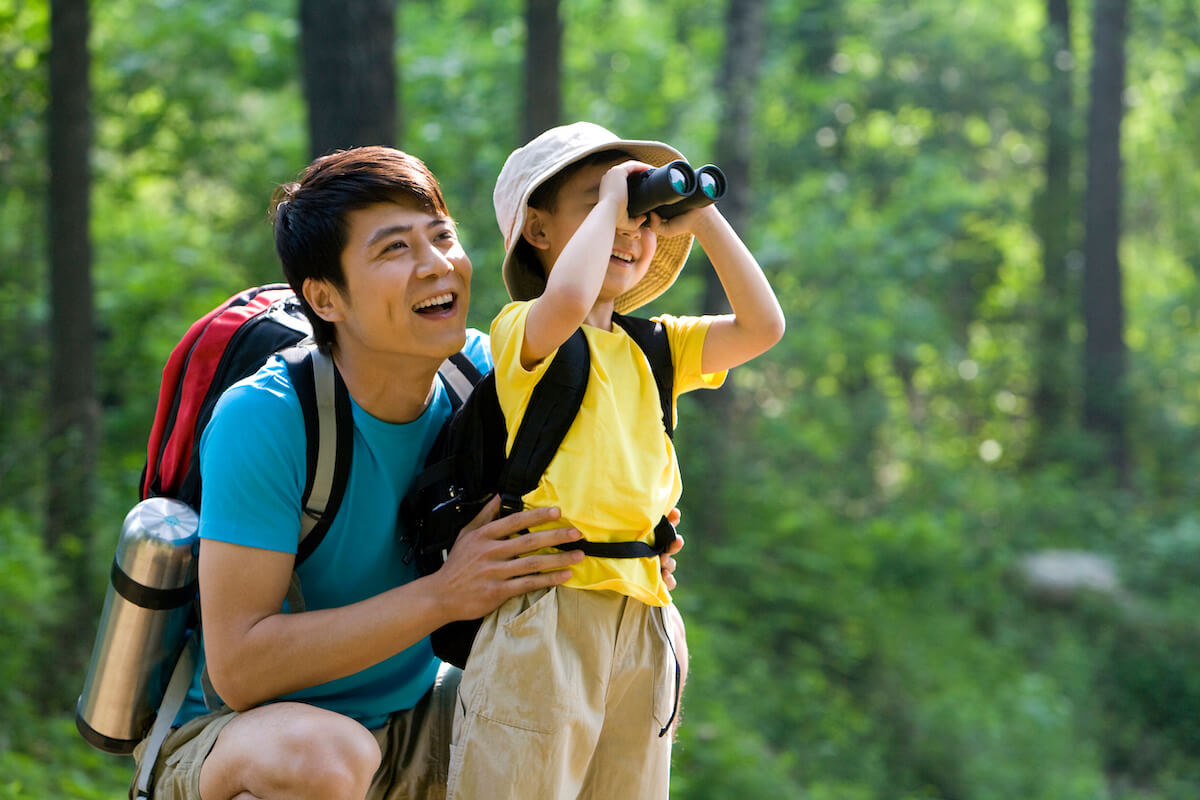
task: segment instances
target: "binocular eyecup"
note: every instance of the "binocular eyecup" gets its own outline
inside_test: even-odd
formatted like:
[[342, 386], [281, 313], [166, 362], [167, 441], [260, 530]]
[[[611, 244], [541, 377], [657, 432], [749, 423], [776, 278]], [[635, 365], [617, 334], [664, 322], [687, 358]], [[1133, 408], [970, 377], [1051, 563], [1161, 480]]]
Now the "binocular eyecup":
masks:
[[685, 160], [675, 160], [663, 166], [632, 174], [628, 178], [628, 213], [631, 218], [655, 212], [663, 218], [672, 218], [688, 211], [714, 203], [725, 194], [727, 183], [724, 175], [718, 167], [710, 164], [694, 170]]

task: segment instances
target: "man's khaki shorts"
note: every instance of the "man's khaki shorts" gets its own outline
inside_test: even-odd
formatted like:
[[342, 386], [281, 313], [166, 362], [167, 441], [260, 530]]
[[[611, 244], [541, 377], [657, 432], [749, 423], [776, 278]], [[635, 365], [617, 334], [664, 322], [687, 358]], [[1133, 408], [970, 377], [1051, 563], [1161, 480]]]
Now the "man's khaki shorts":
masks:
[[[393, 713], [385, 725], [372, 731], [382, 751], [382, 761], [367, 796], [367, 800], [444, 800], [449, 757], [449, 745], [457, 692], [461, 675], [458, 669], [444, 665], [431, 689], [414, 708]], [[154, 800], [200, 800], [199, 781], [201, 768], [221, 732], [239, 714], [227, 708], [194, 719], [175, 730], [166, 738], [160, 753], [154, 783]], [[139, 769], [145, 741], [135, 749], [134, 757]], [[131, 784], [129, 798], [134, 799], [136, 786]]]

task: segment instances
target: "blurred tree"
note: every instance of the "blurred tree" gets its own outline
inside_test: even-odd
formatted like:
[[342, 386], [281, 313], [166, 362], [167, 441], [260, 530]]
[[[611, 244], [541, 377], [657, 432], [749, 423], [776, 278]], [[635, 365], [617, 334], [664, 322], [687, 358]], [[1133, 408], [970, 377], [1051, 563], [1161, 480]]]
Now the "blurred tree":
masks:
[[1091, 73], [1091, 103], [1088, 118], [1088, 159], [1085, 207], [1085, 265], [1083, 298], [1086, 332], [1084, 366], [1084, 427], [1103, 438], [1108, 457], [1107, 466], [1113, 469], [1122, 485], [1129, 483], [1128, 445], [1126, 440], [1127, 368], [1122, 277], [1119, 249], [1121, 233], [1122, 184], [1121, 135], [1125, 89], [1127, 0], [1096, 0], [1093, 12], [1093, 61]]
[[394, 53], [396, 0], [300, 0], [300, 13], [304, 92], [307, 100], [311, 156], [316, 157], [336, 149], [362, 145], [398, 145], [398, 105], [396, 65]]
[[45, 535], [48, 551], [57, 558], [72, 590], [63, 602], [57, 653], [49, 679], [42, 684], [48, 699], [58, 693], [60, 679], [74, 682], [86, 653], [92, 615], [88, 612], [89, 538], [95, 491], [94, 469], [98, 448], [99, 424], [93, 340], [95, 334], [89, 224], [91, 180], [89, 164], [91, 133], [88, 36], [90, 26], [88, 0], [53, 0], [50, 5], [50, 32], [48, 132], [49, 204], [50, 387], [47, 408], [48, 438]]
[[[754, 151], [754, 126], [755, 99], [764, 46], [764, 0], [729, 0], [726, 10], [725, 45], [717, 84], [722, 124], [717, 128], [716, 159], [728, 181], [727, 193], [721, 202], [722, 213], [743, 238], [749, 229], [751, 202], [751, 163]], [[702, 497], [720, 498], [729, 471], [732, 443], [728, 435], [715, 435], [710, 438], [711, 456], [702, 478]], [[704, 279], [703, 313], [728, 313], [729, 305], [719, 278], [706, 257], [702, 271]], [[700, 396], [711, 422], [710, 432], [721, 430], [733, 404], [733, 385], [716, 392], [701, 392]], [[699, 524], [706, 541], [719, 542], [725, 532], [724, 503], [713, 502]]]
[[1047, 0], [1047, 22], [1044, 38], [1045, 65], [1047, 70], [1044, 185], [1034, 204], [1033, 227], [1042, 247], [1042, 280], [1036, 348], [1037, 370], [1033, 404], [1040, 430], [1036, 447], [1044, 455], [1044, 445], [1068, 420], [1071, 386], [1069, 325], [1072, 314], [1067, 299], [1074, 296], [1069, 287], [1069, 257], [1074, 247], [1073, 222], [1078, 216], [1071, 185], [1074, 56], [1071, 49], [1070, 0]]
[[561, 52], [563, 32], [558, 0], [527, 0], [525, 8], [526, 36], [524, 70], [523, 121], [522, 141], [528, 141], [561, 121]]

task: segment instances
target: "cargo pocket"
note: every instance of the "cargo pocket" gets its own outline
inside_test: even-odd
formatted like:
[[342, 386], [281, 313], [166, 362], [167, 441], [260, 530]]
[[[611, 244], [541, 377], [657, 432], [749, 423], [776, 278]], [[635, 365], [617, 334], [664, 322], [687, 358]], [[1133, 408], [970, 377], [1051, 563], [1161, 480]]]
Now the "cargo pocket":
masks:
[[488, 643], [487, 675], [477, 674], [481, 690], [474, 696], [480, 716], [505, 725], [529, 731], [548, 733], [557, 729], [566, 715], [563, 687], [572, 685], [572, 677], [563, 673], [563, 657], [556, 643], [559, 607], [556, 587], [529, 593], [502, 607], [497, 624]]

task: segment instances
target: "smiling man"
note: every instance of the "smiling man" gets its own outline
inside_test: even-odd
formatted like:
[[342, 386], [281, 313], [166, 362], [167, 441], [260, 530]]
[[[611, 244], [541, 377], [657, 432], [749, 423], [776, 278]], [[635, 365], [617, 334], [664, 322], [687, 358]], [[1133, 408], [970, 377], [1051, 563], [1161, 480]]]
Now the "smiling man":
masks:
[[[315, 160], [296, 182], [279, 187], [273, 205], [276, 244], [285, 275], [302, 301], [320, 347], [330, 353], [350, 393], [354, 426], [352, 466], [344, 500], [324, 540], [298, 571], [305, 609], [290, 611], [285, 601], [292, 581], [306, 472], [304, 417], [285, 364], [278, 357], [222, 395], [201, 442], [202, 502], [199, 564], [207, 673], [223, 707], [210, 712], [203, 702], [202, 671], [198, 670], [189, 699], [160, 754], [154, 778], [156, 797], [213, 800], [260, 798], [434, 798], [444, 796], [451, 720], [459, 672], [443, 667], [431, 651], [427, 634], [449, 621], [484, 616], [509, 598], [565, 581], [581, 553], [524, 554], [577, 539], [578, 531], [553, 525], [557, 509], [530, 510], [495, 521], [495, 501], [465, 530], [442, 570], [423, 578], [405, 561], [398, 507], [451, 408], [436, 371], [444, 359], [462, 349], [483, 371], [491, 367], [486, 335], [465, 329], [472, 269], [435, 179], [420, 160], [390, 148], [367, 147], [337, 153]], [[550, 526], [545, 530], [511, 539], [521, 529]]]

